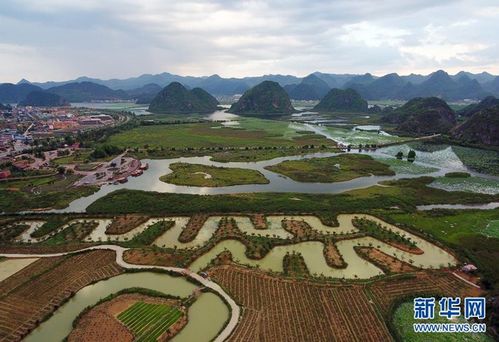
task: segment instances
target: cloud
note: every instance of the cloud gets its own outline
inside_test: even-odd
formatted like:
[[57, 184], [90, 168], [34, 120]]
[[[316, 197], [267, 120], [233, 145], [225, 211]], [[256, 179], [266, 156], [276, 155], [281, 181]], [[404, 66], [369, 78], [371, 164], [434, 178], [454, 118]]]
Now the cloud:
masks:
[[0, 69], [0, 81], [16, 81], [23, 77], [38, 81], [49, 79], [68, 79], [83, 75], [104, 78], [135, 76], [144, 73], [167, 72], [196, 75], [219, 74], [223, 76], [240, 76], [273, 73], [304, 75], [314, 71], [345, 73], [429, 72], [441, 68], [456, 72], [461, 69], [476, 70], [485, 69], [499, 74], [498, 47], [492, 33], [499, 30], [499, 9], [494, 0], [460, 1], [407, 0], [359, 1], [342, 0], [332, 1], [279, 0], [271, 1], [186, 0], [182, 1], [141, 0], [4, 0], [0, 4], [0, 54], [2, 65]]

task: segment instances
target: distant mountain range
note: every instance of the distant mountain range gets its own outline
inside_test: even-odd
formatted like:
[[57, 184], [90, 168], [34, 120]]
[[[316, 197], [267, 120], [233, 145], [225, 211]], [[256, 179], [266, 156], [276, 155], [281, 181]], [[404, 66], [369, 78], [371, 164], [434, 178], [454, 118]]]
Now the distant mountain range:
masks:
[[490, 95], [499, 96], [499, 77], [485, 72], [475, 74], [462, 71], [452, 76], [444, 71], [440, 70], [428, 75], [411, 74], [404, 76], [393, 73], [378, 77], [371, 74], [358, 75], [354, 74], [332, 74], [316, 72], [303, 78], [290, 75], [267, 75], [255, 77], [233, 78], [223, 78], [217, 75], [204, 77], [182, 76], [167, 73], [155, 74], [146, 74], [133, 78], [103, 80], [94, 78], [82, 77], [72, 80], [57, 82], [31, 83], [23, 78], [17, 85], [6, 83], [0, 85], [0, 103], [17, 103], [25, 98], [32, 91], [44, 90], [57, 94], [71, 102], [80, 102], [104, 100], [136, 100], [140, 103], [149, 103], [162, 88], [173, 82], [178, 82], [190, 89], [198, 87], [215, 96], [228, 96], [239, 94], [264, 81], [276, 82], [285, 89], [291, 99], [302, 100], [319, 100], [333, 88], [345, 89], [350, 88], [355, 89], [365, 100], [384, 100], [388, 99], [407, 100], [416, 97], [437, 97], [450, 101], [469, 99], [480, 100]]

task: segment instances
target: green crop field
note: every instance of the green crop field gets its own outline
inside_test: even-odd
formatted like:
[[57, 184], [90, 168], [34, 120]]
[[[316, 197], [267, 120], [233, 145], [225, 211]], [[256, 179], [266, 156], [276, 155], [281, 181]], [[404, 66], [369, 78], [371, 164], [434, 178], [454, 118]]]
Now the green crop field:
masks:
[[489, 222], [485, 228], [481, 233], [486, 236], [489, 237], [499, 238], [499, 220], [496, 220]]
[[395, 222], [410, 225], [422, 229], [443, 240], [452, 243], [458, 243], [460, 238], [466, 236], [479, 234], [487, 230], [487, 228], [493, 221], [498, 222], [499, 218], [499, 210], [465, 210], [463, 211], [450, 211], [447, 213], [437, 214], [429, 212], [420, 212], [397, 214], [390, 214]]
[[458, 323], [462, 323], [466, 322], [463, 318], [452, 321], [444, 317], [439, 317], [437, 312], [434, 319], [418, 321], [414, 319], [413, 304], [412, 302], [407, 302], [402, 304], [401, 304], [394, 314], [393, 322], [396, 329], [403, 341], [411, 341], [415, 342], [432, 341], [438, 342], [451, 341], [469, 342], [474, 341], [478, 342], [481, 341], [492, 341], [492, 339], [483, 333], [415, 333], [413, 329], [413, 323], [447, 323], [451, 322]]
[[163, 304], [154, 304], [142, 302], [137, 302], [127, 309], [118, 315], [118, 319], [131, 331], [132, 331], [135, 337], [135, 341], [155, 341], [184, 314], [181, 311], [174, 307]]
[[267, 146], [299, 146], [312, 143], [317, 143], [331, 144], [324, 138], [309, 134], [300, 133], [292, 128], [288, 128], [289, 124], [277, 121], [256, 119], [245, 119], [240, 122], [240, 128], [224, 127], [217, 123], [199, 123], [187, 124], [142, 126], [113, 135], [108, 139], [107, 143], [121, 147], [162, 147], [166, 149], [172, 148], [195, 148], [228, 147]]

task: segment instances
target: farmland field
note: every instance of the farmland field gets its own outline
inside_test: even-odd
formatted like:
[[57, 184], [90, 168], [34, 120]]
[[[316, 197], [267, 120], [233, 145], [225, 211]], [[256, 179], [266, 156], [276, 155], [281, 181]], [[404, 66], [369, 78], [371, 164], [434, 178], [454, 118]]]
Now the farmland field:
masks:
[[36, 327], [38, 322], [44, 319], [75, 292], [87, 285], [96, 281], [114, 276], [122, 272], [121, 268], [114, 262], [115, 256], [113, 252], [99, 251], [93, 251], [76, 255], [71, 257], [44, 258], [33, 263], [13, 276], [0, 283], [0, 291], [3, 295], [0, 300], [0, 319], [3, 323], [0, 327], [0, 340], [17, 340], [27, 335], [29, 331]]
[[253, 146], [296, 146], [305, 145], [309, 140], [314, 140], [318, 143], [327, 143], [326, 139], [308, 134], [300, 133], [293, 129], [288, 129], [288, 124], [276, 121], [247, 119], [240, 128], [228, 128], [216, 123], [201, 123], [177, 125], [165, 125], [143, 126], [111, 136], [106, 143], [122, 147], [143, 147], [147, 145], [151, 147], [178, 148], [240, 147]]
[[[209, 271], [210, 276], [222, 284], [245, 309], [241, 322], [237, 327], [231, 339], [233, 341], [257, 340], [262, 341], [284, 340], [345, 341], [383, 341], [392, 339], [390, 332], [383, 319], [389, 315], [388, 309], [392, 303], [412, 293], [424, 293], [431, 292], [444, 293], [455, 295], [475, 292], [449, 273], [424, 275], [419, 273], [412, 277], [380, 281], [375, 281], [364, 284], [321, 284], [295, 280], [285, 280], [242, 268], [226, 265], [213, 268]], [[275, 316], [285, 318], [276, 320]], [[458, 288], [465, 289], [456, 292]], [[382, 293], [385, 288], [386, 296]], [[253, 296], [256, 292], [260, 296]]]
[[118, 315], [117, 318], [134, 333], [135, 341], [154, 341], [166, 331], [182, 316], [182, 312], [177, 309], [177, 308], [162, 304], [156, 304], [146, 303], [141, 301], [134, 304], [126, 310]]

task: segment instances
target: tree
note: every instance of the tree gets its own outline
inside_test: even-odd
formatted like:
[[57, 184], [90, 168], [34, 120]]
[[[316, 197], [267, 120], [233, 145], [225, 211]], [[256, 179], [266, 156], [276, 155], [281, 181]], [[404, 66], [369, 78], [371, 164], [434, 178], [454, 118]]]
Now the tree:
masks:
[[410, 162], [414, 162], [415, 158], [416, 158], [416, 154], [414, 150], [410, 150], [407, 156], [407, 160]]
[[402, 160], [404, 155], [402, 151], [400, 151], [396, 154], [396, 158], [400, 160]]

